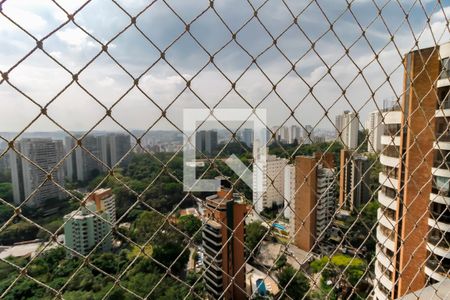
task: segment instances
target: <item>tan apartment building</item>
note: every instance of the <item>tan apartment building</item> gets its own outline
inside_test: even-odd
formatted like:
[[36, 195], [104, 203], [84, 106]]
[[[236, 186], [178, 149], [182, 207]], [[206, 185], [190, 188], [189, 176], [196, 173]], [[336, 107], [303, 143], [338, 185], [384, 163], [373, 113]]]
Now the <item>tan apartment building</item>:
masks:
[[245, 254], [244, 250], [245, 232], [245, 218], [247, 211], [247, 206], [242, 200], [239, 194], [234, 194], [231, 189], [222, 186], [217, 193], [206, 198], [205, 203], [205, 224], [202, 235], [205, 254], [204, 258], [206, 271], [204, 276], [206, 285], [207, 292], [212, 299], [247, 299], [245, 281]]
[[336, 194], [336, 184], [333, 153], [316, 153], [316, 156], [297, 156], [295, 162], [295, 193], [293, 209], [294, 213], [291, 218], [292, 223], [290, 227], [292, 232], [294, 243], [296, 246], [305, 251], [313, 251], [320, 241], [317, 239], [323, 239], [325, 236], [325, 232], [329, 225], [333, 214], [335, 210]]
[[379, 158], [383, 168], [379, 175], [381, 187], [378, 196], [379, 203], [376, 254], [374, 295], [376, 299], [395, 299], [422, 288], [428, 284], [441, 280], [448, 276], [450, 252], [448, 235], [450, 221], [448, 185], [450, 177], [450, 169], [441, 155], [444, 149], [450, 149], [450, 143], [445, 140], [449, 133], [448, 126], [440, 126], [447, 122], [448, 92], [448, 58], [450, 54], [450, 44], [441, 46], [409, 52], [405, 57], [404, 91], [401, 107], [383, 112], [384, 132], [381, 138], [383, 150]]

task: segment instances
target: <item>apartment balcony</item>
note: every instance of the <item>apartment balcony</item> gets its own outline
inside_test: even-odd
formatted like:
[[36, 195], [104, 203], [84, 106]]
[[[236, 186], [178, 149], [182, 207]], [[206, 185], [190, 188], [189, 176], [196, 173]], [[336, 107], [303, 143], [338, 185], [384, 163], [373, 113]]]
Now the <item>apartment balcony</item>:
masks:
[[394, 269], [391, 259], [384, 253], [381, 247], [377, 245], [376, 248], [376, 260], [380, 263], [387, 269], [391, 271], [395, 270]]
[[430, 201], [438, 203], [445, 205], [450, 205], [450, 192], [448, 191], [442, 191], [438, 189], [434, 188], [432, 188], [432, 192], [430, 194]]
[[390, 297], [389, 297], [385, 294], [381, 290], [377, 284], [374, 288], [374, 293], [375, 299], [380, 300], [390, 300]]
[[[441, 140], [433, 143], [433, 148], [437, 150], [445, 150], [450, 151], [450, 140], [448, 141]], [[440, 135], [436, 135], [437, 139], [439, 136]]]
[[213, 276], [211, 277], [215, 278], [213, 279], [221, 282], [223, 277], [223, 273], [222, 270], [218, 271], [212, 268], [207, 268], [206, 271], [207, 276], [209, 277]]
[[377, 239], [379, 243], [393, 252], [395, 252], [395, 245], [394, 241], [384, 234], [381, 229], [378, 225], [376, 233]]
[[449, 169], [445, 169], [437, 168], [433, 167], [432, 170], [432, 175], [436, 176], [447, 177], [445, 178], [450, 178], [450, 171]]
[[384, 124], [401, 124], [402, 116], [402, 112], [400, 109], [400, 107], [397, 108], [400, 110], [383, 112], [384, 122]]
[[380, 157], [380, 162], [382, 165], [389, 166], [395, 168], [399, 167], [400, 163], [400, 159], [398, 157], [396, 158], [387, 156], [383, 154], [381, 154]]
[[450, 224], [450, 210], [448, 206], [444, 204], [436, 203], [431, 203], [430, 208], [430, 217], [440, 223]]
[[375, 279], [385, 287], [386, 289], [391, 290], [393, 289], [393, 284], [390, 278], [387, 277], [386, 274], [384, 274], [377, 263], [375, 265]]
[[204, 244], [205, 244], [209, 245], [212, 249], [216, 249], [218, 252], [221, 249], [222, 245], [222, 243], [212, 238], [203, 232], [203, 234], [202, 235]]
[[444, 132], [436, 132], [436, 138], [438, 142], [446, 142], [446, 143], [450, 142], [450, 132], [446, 132], [448, 131]]
[[[433, 162], [433, 167], [437, 169], [441, 169], [446, 170], [450, 169], [450, 159], [435, 159]], [[435, 153], [435, 155], [438, 155], [438, 153]], [[437, 151], [439, 151], [438, 149]]]
[[203, 232], [207, 233], [207, 234], [212, 236], [218, 239], [219, 240], [221, 240], [222, 236], [221, 235], [220, 230], [218, 230], [214, 228], [208, 227], [210, 226], [206, 226], [203, 228]]
[[397, 202], [395, 198], [392, 198], [388, 196], [382, 191], [378, 191], [378, 199], [379, 203], [383, 205], [383, 206], [393, 210], [396, 210], [397, 208]]
[[441, 231], [443, 231], [450, 232], [450, 223], [448, 223], [440, 222], [440, 218], [438, 222], [437, 220], [430, 217], [428, 220], [428, 225], [433, 228], [435, 228]]
[[209, 293], [216, 296], [216, 298], [220, 297], [223, 291], [222, 289], [223, 285], [222, 281], [214, 280], [214, 279], [207, 276], [205, 276], [205, 279], [206, 287]]
[[383, 145], [387, 145], [400, 146], [400, 136], [396, 136], [382, 135], [381, 138], [381, 144]]
[[428, 237], [427, 249], [431, 252], [441, 257], [449, 258], [450, 260], [450, 253], [449, 242], [444, 240], [437, 239], [432, 237]]
[[377, 213], [377, 219], [378, 219], [380, 224], [381, 224], [387, 228], [393, 230], [395, 229], [395, 225], [396, 221], [392, 219], [387, 217], [385, 212], [380, 208], [378, 208]]
[[221, 264], [219, 264], [215, 261], [210, 258], [209, 256], [205, 256], [204, 259], [204, 265], [205, 269], [207, 268], [211, 268], [221, 272], [222, 271]]
[[449, 269], [442, 266], [442, 263], [432, 258], [431, 258], [426, 261], [424, 271], [427, 276], [432, 278], [437, 281], [443, 281], [448, 278], [450, 277], [447, 273]]
[[397, 189], [398, 185], [398, 180], [395, 178], [388, 176], [382, 172], [380, 172], [379, 175], [379, 182], [380, 184], [388, 187], [393, 189]]
[[440, 75], [440, 77], [438, 81], [437, 82], [437, 87], [440, 88], [448, 86], [450, 86], [450, 77], [448, 71], [447, 72], [443, 71]]
[[435, 117], [449, 117], [450, 115], [450, 107], [446, 107], [449, 105], [447, 100], [440, 108], [436, 110], [435, 115]]

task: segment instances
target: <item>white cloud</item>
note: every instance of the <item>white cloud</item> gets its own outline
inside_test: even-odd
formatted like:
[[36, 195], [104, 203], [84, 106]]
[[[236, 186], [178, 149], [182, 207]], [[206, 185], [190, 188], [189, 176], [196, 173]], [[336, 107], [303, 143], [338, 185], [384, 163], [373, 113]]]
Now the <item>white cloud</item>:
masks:
[[56, 35], [60, 40], [73, 47], [80, 47], [86, 44], [88, 40], [88, 36], [83, 32], [79, 29], [75, 28], [68, 28], [57, 32]]
[[99, 85], [103, 87], [109, 87], [114, 85], [115, 84], [115, 80], [113, 78], [109, 77], [106, 77], [100, 80], [99, 81]]

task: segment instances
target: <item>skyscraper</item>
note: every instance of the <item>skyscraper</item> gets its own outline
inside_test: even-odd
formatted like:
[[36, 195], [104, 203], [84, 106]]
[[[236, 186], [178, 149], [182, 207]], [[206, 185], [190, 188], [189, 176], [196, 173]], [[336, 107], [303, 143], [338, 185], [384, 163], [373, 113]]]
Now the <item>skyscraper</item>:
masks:
[[285, 209], [284, 210], [284, 217], [289, 220], [293, 215], [294, 208], [295, 190], [295, 166], [291, 164], [288, 164], [284, 169], [284, 189], [283, 187], [284, 200], [285, 204], [284, 205]]
[[384, 124], [382, 121], [382, 116], [380, 112], [378, 111], [374, 111], [369, 114], [369, 117], [366, 125], [366, 129], [368, 132], [368, 152], [372, 152], [373, 153], [378, 152], [382, 150], [381, 141], [381, 137], [382, 133], [384, 130]]
[[337, 131], [338, 136], [341, 142], [345, 148], [350, 149], [356, 149], [358, 146], [358, 142], [359, 120], [357, 114], [349, 111], [344, 111], [344, 113], [336, 116], [335, 126]]
[[295, 162], [295, 199], [294, 209], [295, 215], [290, 219], [294, 244], [301, 249], [308, 252], [320, 248], [321, 242], [325, 240], [327, 236], [326, 228], [330, 227], [331, 218], [335, 211], [336, 188], [336, 184], [333, 154], [329, 153], [324, 154], [316, 152], [315, 156], [297, 156]]
[[46, 200], [53, 199], [61, 199], [64, 195], [63, 191], [54, 183], [64, 186], [64, 172], [63, 167], [59, 167], [50, 174], [52, 178], [48, 178], [45, 172], [51, 171], [63, 158], [63, 145], [62, 141], [42, 138], [36, 138], [32, 139], [23, 139], [16, 143], [15, 148], [19, 152], [34, 163], [33, 164], [13, 151], [10, 152], [10, 161], [13, 190], [14, 203], [17, 205], [31, 196], [30, 200], [27, 201], [27, 205], [34, 206], [41, 206]]
[[423, 49], [408, 53], [405, 57], [404, 91], [401, 110], [383, 112], [385, 126], [381, 142], [384, 148], [379, 159], [383, 167], [379, 180], [382, 186], [378, 196], [380, 207], [378, 214], [377, 242], [375, 271], [376, 281], [374, 291], [376, 299], [395, 299], [413, 291], [420, 289], [426, 285], [447, 278], [450, 269], [448, 229], [450, 229], [449, 188], [450, 175], [447, 155], [449, 147], [448, 142], [447, 110], [448, 104], [450, 43], [439, 47]]
[[204, 154], [212, 154], [217, 148], [218, 142], [218, 138], [217, 131], [213, 130], [203, 130], [196, 132], [196, 145], [197, 151], [199, 151]]
[[303, 143], [306, 144], [311, 144], [312, 142], [313, 137], [314, 139], [313, 130], [314, 130], [313, 126], [309, 125], [305, 125], [305, 129], [303, 135], [304, 133], [303, 139]]
[[131, 145], [130, 136], [127, 134], [110, 134], [108, 136], [109, 140], [110, 154], [108, 162], [108, 165], [111, 167], [115, 166], [123, 157], [124, 159], [120, 162], [125, 164], [128, 160], [128, 156], [126, 157], [127, 152], [131, 149]]
[[253, 144], [254, 134], [253, 129], [249, 128], [244, 128], [242, 131], [242, 140], [246, 146], [251, 147]]
[[297, 125], [293, 125], [290, 127], [290, 131], [289, 142], [290, 144], [294, 143], [296, 140], [298, 144], [299, 142], [300, 144], [301, 134], [301, 127]]
[[[99, 135], [88, 135], [82, 138], [81, 143], [82, 147], [76, 147], [74, 152], [65, 160], [66, 170], [66, 176], [71, 180], [86, 181], [90, 180], [102, 172], [108, 171], [106, 166], [111, 167], [115, 166], [120, 160], [131, 148], [131, 143], [129, 135], [112, 133], [113, 134]], [[77, 141], [70, 136], [65, 138], [65, 145], [67, 153], [76, 145]], [[122, 160], [122, 164], [128, 163], [128, 159], [126, 158]], [[77, 138], [81, 138], [81, 136], [77, 136]]]
[[351, 150], [342, 149], [340, 155], [340, 173], [339, 206], [340, 208], [352, 211], [357, 208], [362, 204], [370, 200], [371, 196], [370, 194], [369, 183], [370, 167], [368, 158]]
[[205, 276], [206, 289], [209, 295], [214, 299], [246, 299], [245, 268], [244, 236], [245, 228], [244, 219], [247, 212], [247, 207], [236, 194], [233, 194], [232, 190], [223, 185], [217, 193], [206, 198], [205, 203], [205, 217], [206, 223], [203, 229], [203, 246], [205, 250]]
[[[253, 173], [254, 178], [253, 201], [255, 210], [259, 213], [266, 208], [271, 208], [274, 206], [282, 207], [284, 204], [284, 176], [285, 172], [284, 170], [288, 164], [288, 160], [283, 158], [279, 158], [273, 155], [266, 155], [266, 162], [260, 162], [259, 157], [255, 157], [255, 161]], [[257, 185], [262, 186], [262, 190], [256, 189]], [[260, 185], [259, 181], [262, 181]]]

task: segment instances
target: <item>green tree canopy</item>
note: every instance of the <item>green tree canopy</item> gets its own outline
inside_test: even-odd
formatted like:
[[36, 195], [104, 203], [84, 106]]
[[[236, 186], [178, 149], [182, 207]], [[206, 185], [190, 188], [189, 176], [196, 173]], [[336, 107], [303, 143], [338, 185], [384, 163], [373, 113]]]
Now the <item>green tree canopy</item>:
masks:
[[288, 265], [282, 269], [278, 272], [277, 276], [279, 283], [280, 287], [285, 290], [285, 295], [289, 296], [292, 299], [301, 299], [305, 296], [308, 291], [310, 287], [307, 277], [303, 274], [301, 270], [297, 271], [292, 266]]

